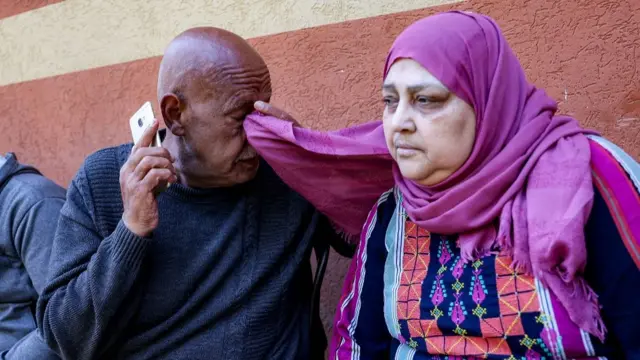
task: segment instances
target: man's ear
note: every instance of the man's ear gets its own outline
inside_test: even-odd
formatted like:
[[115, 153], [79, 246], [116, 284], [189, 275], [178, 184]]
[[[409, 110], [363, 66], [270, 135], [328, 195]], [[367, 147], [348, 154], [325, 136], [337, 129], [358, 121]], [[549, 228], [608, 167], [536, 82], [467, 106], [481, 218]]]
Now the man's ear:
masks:
[[176, 94], [170, 93], [163, 96], [160, 103], [161, 112], [166, 126], [169, 131], [174, 135], [179, 136], [185, 136], [185, 131], [184, 127], [182, 123], [183, 119], [181, 115], [182, 115], [183, 105], [179, 98]]

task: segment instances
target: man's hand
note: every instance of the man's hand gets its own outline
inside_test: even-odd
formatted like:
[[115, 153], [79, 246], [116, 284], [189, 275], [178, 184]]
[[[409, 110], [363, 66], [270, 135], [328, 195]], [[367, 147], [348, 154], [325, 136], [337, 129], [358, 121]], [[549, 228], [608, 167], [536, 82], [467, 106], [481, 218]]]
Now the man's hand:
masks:
[[168, 150], [162, 147], [149, 147], [153, 140], [158, 129], [158, 121], [154, 120], [153, 124], [147, 128], [138, 142], [133, 148], [129, 158], [120, 171], [120, 184], [124, 208], [123, 219], [124, 223], [130, 231], [141, 237], [148, 237], [157, 226], [159, 220], [156, 196], [159, 189], [163, 189], [168, 183], [177, 181], [176, 171], [173, 165], [174, 160]]
[[258, 101], [254, 103], [254, 108], [258, 111], [266, 115], [275, 117], [292, 123], [296, 126], [301, 126], [294, 118], [284, 111], [268, 103], [262, 101]]

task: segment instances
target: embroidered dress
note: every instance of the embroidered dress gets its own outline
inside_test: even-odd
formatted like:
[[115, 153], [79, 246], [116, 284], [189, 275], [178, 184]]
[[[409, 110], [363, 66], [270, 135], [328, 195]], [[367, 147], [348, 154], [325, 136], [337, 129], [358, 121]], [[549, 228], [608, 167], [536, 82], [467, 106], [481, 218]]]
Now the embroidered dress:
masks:
[[[455, 237], [447, 237], [428, 232], [411, 221], [404, 210], [400, 191], [393, 189], [381, 196], [369, 215], [359, 249], [348, 274], [337, 314], [330, 358], [341, 359], [569, 359], [625, 358], [615, 350], [633, 341], [633, 333], [639, 334], [640, 310], [630, 300], [626, 306], [601, 297], [605, 321], [622, 314], [630, 317], [625, 325], [608, 324], [610, 331], [604, 344], [573, 324], [555, 296], [537, 279], [511, 269], [512, 258], [500, 253], [495, 253], [470, 263], [462, 261]], [[607, 269], [627, 268], [630, 275], [625, 281], [632, 286], [625, 289], [625, 294], [637, 298], [640, 294], [639, 284], [640, 196], [640, 171], [636, 162], [614, 145], [599, 137], [590, 140], [595, 193], [593, 209], [586, 228], [587, 250], [600, 256], [595, 271], [589, 262], [584, 276], [597, 293], [608, 293], [606, 281], [615, 281], [617, 277], [605, 276]], [[604, 250], [599, 250], [604, 241], [607, 245]]]

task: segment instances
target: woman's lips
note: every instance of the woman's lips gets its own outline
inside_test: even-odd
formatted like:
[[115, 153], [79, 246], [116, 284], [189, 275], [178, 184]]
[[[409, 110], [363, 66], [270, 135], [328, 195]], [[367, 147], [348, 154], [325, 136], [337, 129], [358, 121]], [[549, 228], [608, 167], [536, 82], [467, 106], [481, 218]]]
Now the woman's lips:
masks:
[[407, 143], [402, 142], [398, 142], [394, 144], [396, 147], [396, 155], [399, 157], [410, 157], [416, 155], [419, 151], [419, 149]]
[[418, 152], [418, 150], [414, 148], [397, 147], [396, 150], [396, 155], [399, 157], [410, 157], [416, 155]]

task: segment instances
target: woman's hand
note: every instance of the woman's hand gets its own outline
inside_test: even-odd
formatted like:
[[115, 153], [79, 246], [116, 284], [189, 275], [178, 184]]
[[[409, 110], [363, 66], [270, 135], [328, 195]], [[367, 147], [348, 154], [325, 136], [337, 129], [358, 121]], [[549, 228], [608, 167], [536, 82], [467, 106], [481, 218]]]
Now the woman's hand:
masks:
[[290, 115], [286, 112], [268, 103], [262, 101], [258, 101], [254, 103], [254, 108], [258, 111], [266, 115], [275, 117], [292, 123], [296, 126], [300, 126], [297, 120], [296, 120]]

